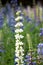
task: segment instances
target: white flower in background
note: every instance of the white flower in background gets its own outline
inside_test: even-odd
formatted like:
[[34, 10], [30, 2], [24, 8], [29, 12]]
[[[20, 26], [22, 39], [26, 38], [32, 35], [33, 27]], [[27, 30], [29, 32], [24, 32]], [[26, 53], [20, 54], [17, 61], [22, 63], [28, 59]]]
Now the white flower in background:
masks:
[[21, 12], [21, 10], [20, 10], [16, 12], [16, 15], [19, 15]]
[[23, 26], [23, 23], [19, 22], [14, 26], [17, 27]]
[[17, 29], [16, 28], [15, 33], [19, 33], [23, 32], [23, 29]]
[[23, 17], [21, 16], [17, 16], [19, 17], [15, 18], [15, 21], [23, 20]]

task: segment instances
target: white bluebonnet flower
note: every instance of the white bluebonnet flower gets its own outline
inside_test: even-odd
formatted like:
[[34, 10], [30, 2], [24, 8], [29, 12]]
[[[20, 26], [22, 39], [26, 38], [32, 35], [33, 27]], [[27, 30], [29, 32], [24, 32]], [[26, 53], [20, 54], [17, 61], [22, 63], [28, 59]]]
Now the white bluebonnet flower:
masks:
[[39, 43], [37, 53], [43, 55], [43, 43]]
[[15, 34], [16, 32], [15, 37], [16, 41], [15, 48], [16, 46], [15, 51], [15, 56], [19, 58], [15, 59], [15, 61], [18, 63], [15, 65], [24, 65], [24, 63], [23, 59], [24, 53], [23, 45], [24, 43], [20, 40], [24, 38], [23, 34], [22, 36], [23, 29], [21, 28], [23, 25], [23, 23], [19, 20], [23, 20], [23, 17], [19, 15], [21, 12], [22, 11], [17, 11], [16, 16], [17, 14], [17, 18], [15, 18], [15, 20], [17, 23], [15, 25]]

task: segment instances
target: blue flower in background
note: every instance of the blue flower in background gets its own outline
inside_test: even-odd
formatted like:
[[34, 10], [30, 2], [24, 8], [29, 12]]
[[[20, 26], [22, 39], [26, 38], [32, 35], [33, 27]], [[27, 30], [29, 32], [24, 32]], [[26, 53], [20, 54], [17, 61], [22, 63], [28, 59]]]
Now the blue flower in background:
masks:
[[26, 64], [28, 62], [29, 64], [31, 56], [30, 55], [26, 55], [25, 60]]
[[4, 52], [4, 50], [0, 49], [0, 52]]
[[40, 28], [40, 31], [43, 31], [43, 28]]
[[33, 62], [33, 65], [36, 65], [36, 62]]
[[25, 58], [24, 62], [25, 64], [23, 65], [36, 65], [36, 61], [32, 61], [31, 63], [30, 57], [31, 58], [30, 54], [28, 55], [26, 55]]
[[12, 6], [13, 6], [15, 11], [16, 11], [18, 7], [18, 2], [17, 4], [18, 0], [11, 0], [11, 2], [10, 2]]
[[8, 23], [9, 26], [12, 27], [16, 24], [15, 23], [14, 19], [10, 19]]
[[14, 33], [15, 32], [14, 27], [10, 27], [10, 30]]
[[38, 48], [37, 53], [43, 55], [43, 43], [39, 43], [38, 47], [37, 45]]
[[12, 5], [13, 3], [17, 3], [18, 0], [11, 0]]
[[1, 29], [3, 25], [3, 21], [0, 21], [0, 27]]
[[38, 34], [41, 36], [43, 36], [43, 32], [42, 32]]
[[33, 63], [29, 63], [29, 65], [36, 65], [36, 62], [31, 62]]
[[43, 28], [40, 28], [40, 31], [39, 36], [43, 36]]
[[19, 13], [21, 14], [19, 15], [24, 17], [24, 14], [23, 13]]
[[1, 9], [1, 13], [5, 15], [6, 15], [6, 8], [4, 7]]
[[10, 31], [14, 33], [14, 30], [15, 20], [13, 19], [10, 20], [9, 18], [7, 24], [10, 29]]
[[7, 9], [8, 9], [7, 13], [8, 11], [7, 16], [7, 22], [8, 20], [7, 24], [12, 32], [14, 33], [14, 30], [15, 20], [13, 12], [11, 9], [11, 6], [7, 4]]
[[43, 32], [43, 28], [40, 28], [40, 33], [42, 33]]
[[35, 22], [35, 26], [37, 26], [41, 24], [40, 21], [36, 21], [38, 22]]
[[25, 55], [27, 56], [24, 58], [28, 59], [32, 57], [30, 55]]
[[38, 48], [43, 47], [43, 43], [39, 43], [38, 47], [37, 45]]
[[27, 16], [25, 18], [27, 22], [31, 22], [33, 20]]
[[2, 14], [0, 14], [0, 28], [4, 27], [3, 26], [4, 16], [3, 18]]
[[9, 14], [11, 11], [11, 6], [8, 2], [6, 5], [6, 8]]

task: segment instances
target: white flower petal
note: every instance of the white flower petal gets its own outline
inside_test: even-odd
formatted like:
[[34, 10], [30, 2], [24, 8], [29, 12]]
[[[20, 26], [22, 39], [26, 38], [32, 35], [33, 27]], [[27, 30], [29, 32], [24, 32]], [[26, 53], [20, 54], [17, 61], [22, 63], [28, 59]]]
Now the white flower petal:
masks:
[[15, 53], [19, 54], [20, 51], [18, 50], [16, 50]]
[[19, 42], [19, 45], [23, 45], [23, 42]]
[[24, 38], [24, 36], [22, 35], [20, 35], [20, 38]]
[[15, 36], [16, 39], [20, 39], [21, 37], [21, 39], [25, 36], [17, 34]]
[[15, 26], [15, 27], [19, 27], [24, 25], [20, 22], [18, 22]]
[[21, 16], [17, 16], [19, 17], [15, 18], [15, 21], [18, 21], [23, 19], [23, 17]]
[[20, 60], [17, 58], [16, 57], [15, 62], [18, 62]]
[[19, 43], [16, 43], [16, 46], [19, 46]]
[[20, 41], [17, 39], [16, 42], [17, 43]]
[[16, 15], [18, 15], [22, 12], [20, 10], [16, 12]]
[[16, 39], [20, 39], [20, 35], [18, 34], [16, 34], [15, 37]]
[[19, 54], [17, 53], [14, 54], [18, 57], [19, 57]]
[[16, 28], [15, 33], [20, 33], [24, 31], [21, 29], [17, 29]]

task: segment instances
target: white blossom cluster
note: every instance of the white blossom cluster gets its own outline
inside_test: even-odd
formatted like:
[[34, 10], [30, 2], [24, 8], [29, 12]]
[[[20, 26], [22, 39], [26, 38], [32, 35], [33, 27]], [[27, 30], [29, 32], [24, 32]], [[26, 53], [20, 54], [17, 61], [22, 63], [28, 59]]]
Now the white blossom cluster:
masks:
[[19, 21], [23, 19], [23, 17], [19, 15], [21, 12], [22, 11], [18, 11], [16, 12], [17, 18], [14, 20], [17, 22], [15, 26], [15, 38], [16, 40], [15, 49], [16, 47], [15, 51], [15, 55], [17, 58], [16, 57], [15, 61], [17, 64], [15, 65], [23, 65], [24, 64], [23, 60], [24, 52], [23, 45], [24, 43], [20, 40], [24, 38], [25, 37], [21, 34], [23, 31], [23, 29], [19, 27], [22, 27], [23, 25], [23, 23]]

